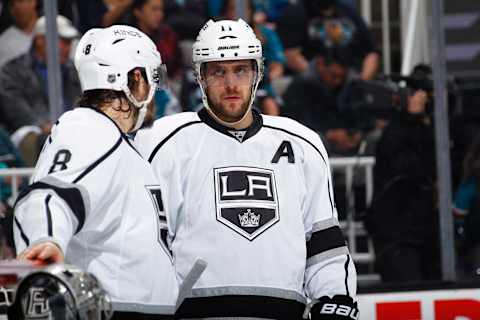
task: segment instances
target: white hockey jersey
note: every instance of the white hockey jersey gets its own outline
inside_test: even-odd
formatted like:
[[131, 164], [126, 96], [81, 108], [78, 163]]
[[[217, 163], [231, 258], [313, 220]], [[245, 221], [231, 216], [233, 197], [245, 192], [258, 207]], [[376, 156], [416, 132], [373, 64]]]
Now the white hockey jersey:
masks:
[[192, 294], [179, 310], [179, 317], [242, 317], [288, 319], [301, 319], [307, 299], [339, 294], [354, 296], [356, 292], [356, 272], [337, 219], [327, 153], [318, 135], [300, 124], [288, 118], [263, 116], [254, 111], [254, 123], [245, 131], [235, 131], [221, 125], [212, 119], [206, 110], [202, 109], [197, 113], [188, 112], [163, 118], [156, 121], [153, 128], [139, 132], [134, 143], [152, 165], [157, 176], [169, 185], [164, 194], [172, 250], [178, 276], [181, 281], [196, 258], [207, 260], [208, 266], [196, 284]]
[[114, 310], [119, 311], [152, 314], [173, 314], [178, 291], [177, 283], [171, 257], [162, 240], [162, 236], [166, 237], [166, 226], [160, 187], [148, 162], [144, 160], [112, 120], [97, 109], [81, 107], [64, 114], [53, 128], [38, 161], [31, 185], [20, 194], [15, 206], [14, 229], [15, 242], [18, 253], [35, 243], [48, 239], [58, 244], [66, 256], [66, 261], [94, 274], [112, 297]]

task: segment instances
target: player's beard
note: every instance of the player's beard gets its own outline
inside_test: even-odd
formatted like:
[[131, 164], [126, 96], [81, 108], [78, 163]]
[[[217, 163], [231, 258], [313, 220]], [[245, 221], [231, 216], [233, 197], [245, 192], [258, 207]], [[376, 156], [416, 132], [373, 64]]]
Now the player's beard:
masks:
[[220, 102], [220, 104], [216, 104], [214, 103], [209, 99], [208, 98], [210, 110], [221, 120], [225, 121], [226, 122], [233, 123], [239, 121], [243, 118], [245, 114], [248, 110], [249, 103], [246, 101], [242, 102], [241, 107], [236, 110], [237, 111], [231, 112], [227, 109], [229, 107], [223, 107]]
[[249, 99], [243, 99], [242, 103], [241, 103], [240, 107], [232, 111], [231, 110], [228, 105], [230, 103], [226, 102], [215, 103], [207, 96], [209, 107], [211, 111], [217, 117], [221, 120], [229, 123], [233, 123], [241, 120], [245, 115], [248, 111], [249, 107]]

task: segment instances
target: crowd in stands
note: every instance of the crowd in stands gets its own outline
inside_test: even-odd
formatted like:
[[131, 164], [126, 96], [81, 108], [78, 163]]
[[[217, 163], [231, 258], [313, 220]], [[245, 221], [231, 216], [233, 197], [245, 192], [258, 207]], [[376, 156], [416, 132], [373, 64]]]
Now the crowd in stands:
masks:
[[[339, 0], [182, 0], [58, 0], [59, 14], [57, 18], [62, 84], [63, 111], [67, 111], [76, 105], [76, 98], [80, 92], [79, 80], [72, 62], [72, 51], [80, 35], [92, 27], [125, 24], [135, 26], [151, 37], [160, 52], [168, 71], [170, 88], [155, 93], [155, 118], [184, 111], [197, 111], [201, 106], [201, 95], [191, 65], [191, 47], [199, 28], [209, 19], [237, 19], [237, 12], [242, 12], [262, 43], [266, 67], [265, 76], [260, 86], [255, 107], [265, 114], [288, 116], [310, 127], [321, 135], [331, 156], [376, 155], [374, 202], [367, 215], [366, 224], [374, 242], [377, 261], [377, 270], [385, 281], [439, 279], [439, 245], [437, 225], [436, 180], [432, 88], [425, 84], [431, 77], [431, 69], [425, 65], [418, 66], [406, 81], [407, 87], [403, 92], [394, 80], [395, 89], [387, 86], [379, 73], [381, 62], [377, 41], [358, 12], [357, 1]], [[33, 166], [52, 126], [49, 112], [46, 58], [46, 28], [42, 0], [1, 0], [0, 15], [0, 168]], [[480, 121], [467, 116], [452, 113], [452, 153], [455, 199], [454, 211], [466, 260], [464, 269], [471, 277], [480, 267], [480, 240], [474, 230], [480, 224], [480, 163], [480, 138], [472, 139]], [[0, 214], [7, 218], [10, 205], [9, 180], [0, 178]], [[3, 241], [0, 245], [0, 258], [13, 256]], [[470, 121], [469, 132], [459, 128], [466, 117]], [[366, 98], [366, 92], [373, 92], [378, 99], [373, 102]], [[398, 263], [407, 260], [412, 263]]]

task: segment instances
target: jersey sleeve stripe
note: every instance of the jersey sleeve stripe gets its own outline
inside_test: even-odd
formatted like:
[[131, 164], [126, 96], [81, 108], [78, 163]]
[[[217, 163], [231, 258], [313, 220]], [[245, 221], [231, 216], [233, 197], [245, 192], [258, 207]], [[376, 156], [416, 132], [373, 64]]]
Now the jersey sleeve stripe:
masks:
[[309, 241], [307, 241], [307, 259], [321, 253], [332, 249], [347, 246], [342, 232], [338, 226], [334, 226], [329, 228], [319, 231], [313, 233]]
[[16, 225], [20, 232], [21, 237], [25, 243], [27, 248], [30, 244], [30, 241], [24, 232], [22, 227], [21, 226], [20, 222], [18, 221], [16, 217], [14, 217], [15, 225]]
[[47, 220], [47, 224], [48, 236], [51, 237], [53, 236], [52, 225], [52, 220], [51, 211], [49, 206], [50, 198], [51, 200], [51, 196], [50, 194], [46, 197], [45, 201], [46, 211]]
[[36, 190], [52, 190], [62, 199], [63, 199], [77, 219], [78, 223], [75, 233], [76, 234], [81, 230], [84, 224], [87, 211], [87, 207], [86, 202], [82, 193], [80, 189], [75, 186], [69, 187], [63, 187], [57, 186], [40, 181], [39, 181], [32, 184], [23, 190], [18, 197], [15, 206], [17, 206], [21, 203], [26, 200], [31, 193]]
[[326, 220], [322, 220], [317, 222], [313, 224], [312, 229], [312, 233], [319, 231], [335, 226], [339, 226], [339, 223], [337, 218], [333, 217], [331, 218]]
[[171, 138], [177, 133], [181, 130], [185, 128], [194, 124], [202, 123], [202, 121], [191, 121], [193, 122], [188, 122], [178, 127], [173, 131], [166, 137], [161, 141], [159, 142], [150, 155], [147, 161], [151, 163], [161, 147]]
[[332, 258], [349, 254], [349, 250], [346, 246], [342, 246], [337, 248], [331, 249], [318, 254], [309, 258], [306, 263], [306, 267], [308, 268], [316, 264]]
[[348, 268], [350, 261], [350, 256], [351, 255], [347, 254], [347, 259], [344, 266], [345, 270], [345, 279], [346, 295], [349, 296], [350, 296], [349, 292], [348, 283], [348, 277], [349, 273], [348, 272]]
[[106, 152], [103, 156], [98, 159], [83, 171], [78, 177], [73, 180], [73, 183], [77, 183], [79, 181], [83, 178], [97, 166], [111, 155], [120, 145], [123, 139], [121, 135], [113, 147]]
[[318, 148], [311, 142], [305, 138], [295, 133], [289, 131], [285, 129], [272, 126], [263, 124], [263, 127], [269, 128], [274, 130], [278, 130], [286, 133], [296, 137], [304, 141], [314, 148], [320, 156], [324, 163], [327, 169], [328, 175], [327, 182], [328, 192], [332, 213], [333, 214], [334, 214], [334, 210], [333, 197], [331, 193], [331, 189], [330, 174], [328, 168], [327, 162], [324, 156]]

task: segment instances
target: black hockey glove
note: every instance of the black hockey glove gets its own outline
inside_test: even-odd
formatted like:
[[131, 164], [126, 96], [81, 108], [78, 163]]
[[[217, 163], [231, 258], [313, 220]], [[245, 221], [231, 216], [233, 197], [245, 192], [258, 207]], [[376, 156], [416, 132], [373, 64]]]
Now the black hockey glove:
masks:
[[332, 298], [327, 297], [329, 296], [324, 296], [315, 302], [310, 312], [311, 316], [311, 320], [342, 320], [359, 319], [359, 311], [357, 305], [350, 296], [342, 295], [336, 295]]

